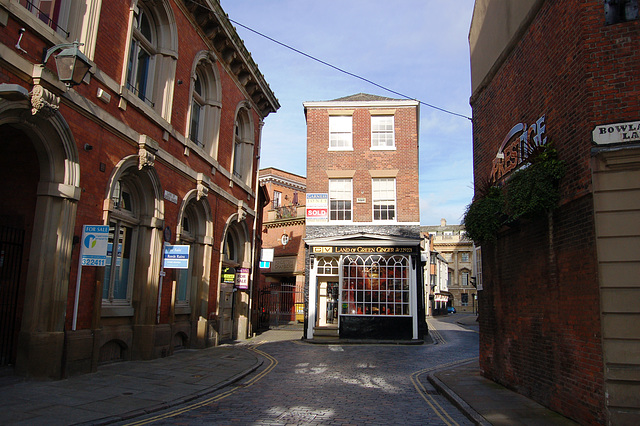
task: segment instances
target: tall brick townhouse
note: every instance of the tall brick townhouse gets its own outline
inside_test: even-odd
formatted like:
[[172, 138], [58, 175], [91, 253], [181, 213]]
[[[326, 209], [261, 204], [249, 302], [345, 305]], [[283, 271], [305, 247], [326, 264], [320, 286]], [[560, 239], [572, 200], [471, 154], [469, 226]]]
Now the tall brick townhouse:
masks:
[[471, 54], [475, 198], [465, 218], [466, 233], [482, 243], [482, 281], [479, 285], [480, 365], [483, 374], [582, 424], [640, 424], [640, 212], [640, 24], [637, 1], [613, 0], [520, 0], [516, 1], [476, 0], [469, 38]]
[[308, 247], [306, 283], [307, 299], [304, 337], [317, 340], [324, 337], [340, 338], [419, 339], [424, 331], [424, 302], [420, 253], [420, 240], [418, 180], [418, 146], [419, 102], [410, 100], [399, 100], [364, 94], [359, 94], [330, 101], [304, 103], [307, 126], [307, 156], [306, 243]]
[[[166, 356], [181, 348], [203, 348], [224, 339], [243, 338], [250, 332], [248, 300], [252, 285], [256, 215], [263, 207], [256, 204], [260, 138], [264, 117], [280, 108], [277, 100], [217, 1], [155, 0], [63, 0], [48, 1], [0, 0], [0, 190], [1, 362], [23, 375], [56, 378], [95, 371], [101, 364], [120, 360], [147, 359]], [[67, 88], [62, 79], [72, 65], [62, 65], [63, 58], [83, 60], [91, 68]]]

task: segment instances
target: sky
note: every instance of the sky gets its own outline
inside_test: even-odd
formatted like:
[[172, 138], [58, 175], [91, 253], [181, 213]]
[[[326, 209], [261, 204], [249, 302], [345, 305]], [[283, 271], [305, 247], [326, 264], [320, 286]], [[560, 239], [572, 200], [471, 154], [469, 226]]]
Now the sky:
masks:
[[[273, 167], [306, 177], [306, 127], [303, 102], [332, 100], [358, 93], [365, 93], [399, 99], [398, 93], [420, 101], [471, 118], [470, 97], [470, 66], [468, 36], [474, 0], [328, 0], [220, 0], [221, 5], [231, 20], [236, 21], [236, 30], [281, 105], [280, 109], [266, 117], [263, 128], [260, 168]], [[442, 217], [449, 224], [459, 224], [473, 195], [472, 126], [469, 119], [440, 111], [421, 103], [419, 141], [420, 185], [419, 189], [421, 225], [439, 225]], [[396, 92], [392, 93], [361, 79], [348, 75], [285, 47], [247, 29], [243, 25], [317, 59]]]

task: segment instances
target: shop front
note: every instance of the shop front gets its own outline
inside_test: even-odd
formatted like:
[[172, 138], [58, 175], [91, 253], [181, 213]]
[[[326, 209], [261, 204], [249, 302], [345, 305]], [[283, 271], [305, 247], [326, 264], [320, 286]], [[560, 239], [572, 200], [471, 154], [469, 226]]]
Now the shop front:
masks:
[[349, 237], [306, 240], [309, 247], [309, 292], [306, 337], [313, 340], [315, 336], [325, 336], [327, 330], [334, 330], [334, 335], [342, 339], [364, 339], [407, 340], [418, 339], [418, 308], [417, 279], [419, 272], [419, 240], [405, 238], [379, 237], [362, 238]]

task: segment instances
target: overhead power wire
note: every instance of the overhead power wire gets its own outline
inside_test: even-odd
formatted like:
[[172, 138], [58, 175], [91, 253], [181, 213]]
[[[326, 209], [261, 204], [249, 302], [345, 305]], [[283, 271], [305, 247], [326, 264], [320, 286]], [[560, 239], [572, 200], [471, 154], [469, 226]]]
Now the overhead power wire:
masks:
[[[232, 19], [227, 16], [227, 18], [230, 22], [251, 32], [264, 38], [285, 48], [295, 52], [312, 60], [318, 62], [335, 70], [355, 78], [359, 79], [386, 91], [402, 97], [406, 99], [415, 100], [421, 104], [430, 108], [452, 115], [467, 119], [473, 121], [470, 117], [421, 101], [386, 87], [366, 78], [343, 69], [339, 67], [315, 57], [291, 46], [277, 40], [267, 35]], [[204, 5], [197, 3], [200, 6], [215, 14], [215, 12]]]

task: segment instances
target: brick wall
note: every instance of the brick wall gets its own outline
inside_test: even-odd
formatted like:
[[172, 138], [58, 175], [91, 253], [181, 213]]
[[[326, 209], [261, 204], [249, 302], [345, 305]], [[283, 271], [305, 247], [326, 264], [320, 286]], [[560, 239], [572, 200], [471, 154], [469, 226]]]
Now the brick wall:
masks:
[[[418, 141], [416, 117], [416, 108], [395, 108], [394, 122], [396, 150], [387, 151], [371, 150], [371, 115], [367, 108], [356, 108], [353, 114], [353, 151], [329, 151], [329, 113], [327, 109], [311, 108], [307, 110], [307, 191], [311, 193], [328, 193], [328, 183], [327, 170], [356, 170], [353, 180], [353, 217], [356, 222], [372, 222], [372, 209], [371, 176], [368, 170], [399, 170], [396, 180], [397, 222], [419, 222], [418, 163]], [[366, 198], [367, 203], [356, 203], [355, 198]]]
[[496, 243], [483, 246], [484, 291], [479, 292], [480, 318], [480, 365], [485, 375], [538, 401], [583, 424], [602, 423], [605, 419], [599, 294], [590, 162], [591, 150], [591, 131], [598, 124], [636, 120], [638, 112], [640, 85], [637, 78], [640, 56], [637, 45], [639, 21], [605, 27], [602, 1], [570, 1], [559, 2], [547, 1], [487, 86], [472, 96], [474, 123], [474, 169], [476, 183], [486, 180], [501, 142], [511, 128], [518, 123], [532, 124], [541, 115], [546, 115], [546, 135], [558, 150], [559, 156], [568, 166], [560, 187], [562, 200], [559, 209], [550, 216], [522, 222], [511, 228], [502, 230]]

